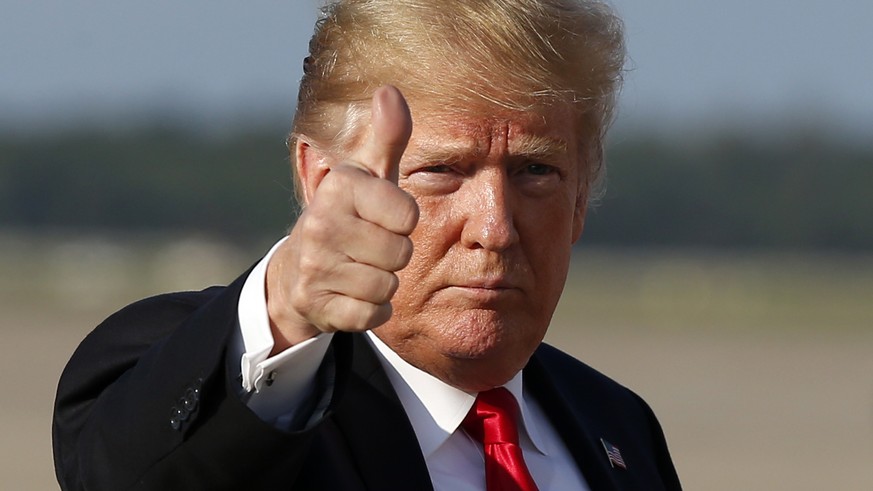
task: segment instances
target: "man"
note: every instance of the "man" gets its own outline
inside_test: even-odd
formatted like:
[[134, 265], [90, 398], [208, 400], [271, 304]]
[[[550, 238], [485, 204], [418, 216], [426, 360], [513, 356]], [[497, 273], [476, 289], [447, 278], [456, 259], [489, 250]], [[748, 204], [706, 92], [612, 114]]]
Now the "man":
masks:
[[649, 407], [636, 395], [581, 363], [541, 343], [565, 282], [572, 245], [582, 233], [588, 198], [600, 170], [602, 138], [609, 120], [624, 58], [619, 23], [605, 6], [590, 0], [343, 0], [327, 8], [311, 42], [290, 144], [303, 211], [292, 230], [263, 260], [229, 287], [145, 299], [110, 317], [83, 342], [60, 379], [54, 425], [56, 470], [63, 489], [325, 489], [331, 490], [680, 489], [661, 430]]

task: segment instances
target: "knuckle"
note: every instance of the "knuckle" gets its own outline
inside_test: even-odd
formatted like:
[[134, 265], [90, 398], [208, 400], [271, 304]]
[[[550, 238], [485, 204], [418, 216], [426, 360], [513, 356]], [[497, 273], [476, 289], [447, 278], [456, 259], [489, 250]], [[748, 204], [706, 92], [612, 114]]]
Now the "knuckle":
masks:
[[346, 203], [353, 199], [355, 190], [361, 186], [362, 179], [366, 177], [363, 173], [353, 168], [346, 166], [337, 166], [324, 176], [316, 191], [316, 196], [310, 208], [316, 205], [322, 205], [327, 212], [335, 210], [338, 204]]
[[382, 200], [382, 207], [386, 220], [386, 226], [395, 232], [406, 235], [412, 232], [417, 224], [419, 216], [419, 209], [417, 204], [413, 197], [398, 187], [388, 183], [391, 188], [388, 192], [381, 194]]
[[351, 180], [355, 179], [360, 173], [356, 167], [347, 163], [343, 163], [332, 167], [329, 173], [325, 176], [324, 181], [330, 180], [333, 185], [340, 189]]
[[407, 236], [402, 237], [401, 246], [398, 253], [397, 261], [400, 269], [404, 268], [410, 261], [414, 252], [414, 248], [412, 240]]
[[354, 330], [353, 318], [355, 313], [352, 305], [349, 304], [349, 299], [339, 295], [333, 295], [323, 306], [322, 313], [323, 323], [325, 327], [321, 329], [327, 332], [340, 331]]
[[305, 239], [318, 243], [327, 242], [335, 233], [335, 228], [329, 214], [313, 212], [300, 225], [302, 234]]
[[345, 324], [349, 330], [360, 331], [364, 331], [372, 329], [386, 322], [391, 317], [391, 307], [390, 303], [376, 304], [365, 302], [358, 302], [353, 312], [349, 312], [345, 320]]
[[400, 233], [409, 234], [413, 231], [417, 224], [419, 219], [419, 208], [416, 202], [412, 196], [404, 192], [403, 194], [403, 198], [397, 208], [398, 212], [398, 228]]
[[394, 234], [389, 242], [384, 249], [383, 258], [383, 263], [384, 269], [392, 272], [401, 270], [407, 266], [412, 256], [413, 250], [413, 244], [411, 239], [407, 236]]
[[380, 304], [365, 301], [342, 295], [333, 295], [328, 299], [317, 309], [314, 316], [322, 321], [312, 323], [319, 329], [325, 332], [343, 331], [354, 332], [360, 332], [375, 328], [389, 320], [393, 311], [390, 303], [386, 301]]
[[372, 298], [373, 303], [380, 304], [389, 302], [399, 287], [399, 279], [394, 273], [383, 273], [380, 277], [374, 291], [379, 292]]
[[376, 312], [375, 306], [371, 304], [362, 304], [349, 320], [352, 328], [357, 331], [363, 331], [371, 328], [372, 326], [373, 318]]
[[391, 318], [393, 311], [391, 303], [387, 302], [379, 305], [373, 305], [374, 309], [369, 319], [368, 325], [367, 329], [372, 329], [386, 323]]
[[336, 320], [339, 325], [340, 330], [351, 331], [362, 331], [368, 329], [368, 321], [371, 315], [369, 306], [364, 302], [357, 301], [340, 312], [336, 312]]
[[321, 274], [324, 269], [320, 254], [311, 252], [301, 254], [298, 260], [298, 275], [296, 281], [299, 288], [310, 283]]
[[331, 171], [325, 178], [333, 175], [332, 184], [332, 190], [334, 193], [344, 197], [349, 195], [349, 190], [358, 188], [364, 185], [372, 179], [371, 175], [357, 165], [346, 163], [335, 167]]
[[332, 201], [339, 194], [339, 190], [342, 189], [343, 173], [339, 170], [332, 170], [326, 174], [317, 187], [315, 195], [316, 199], [315, 203], [319, 203], [323, 201]]

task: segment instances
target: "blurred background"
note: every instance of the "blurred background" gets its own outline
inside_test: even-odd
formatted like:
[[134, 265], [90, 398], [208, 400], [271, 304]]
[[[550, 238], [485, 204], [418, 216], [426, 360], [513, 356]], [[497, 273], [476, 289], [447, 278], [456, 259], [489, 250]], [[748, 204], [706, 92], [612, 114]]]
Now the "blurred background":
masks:
[[[549, 340], [641, 393], [659, 414], [686, 489], [735, 490], [873, 489], [873, 122], [872, 3], [866, 0], [661, 0], [613, 0], [626, 22], [630, 56], [619, 115], [608, 147], [608, 191], [591, 212]], [[296, 88], [317, 8], [315, 0], [257, 1], [201, 0], [144, 2], [34, 0], [5, 4], [0, 20], [0, 314], [2, 388], [0, 481], [19, 489], [56, 489], [50, 451], [51, 408], [60, 371], [81, 338], [107, 315], [129, 302], [153, 293], [227, 283], [257, 259], [293, 222], [292, 191], [284, 142], [296, 98]]]

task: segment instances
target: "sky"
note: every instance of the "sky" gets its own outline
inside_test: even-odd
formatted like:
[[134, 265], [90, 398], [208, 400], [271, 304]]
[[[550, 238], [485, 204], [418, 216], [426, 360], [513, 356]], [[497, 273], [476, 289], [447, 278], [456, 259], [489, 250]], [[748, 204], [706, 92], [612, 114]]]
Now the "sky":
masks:
[[[90, 123], [109, 125], [149, 118], [176, 118], [198, 124], [228, 126], [269, 117], [290, 119], [303, 60], [319, 2], [312, 0], [154, 0], [144, 1], [111, 0], [15, 0], [4, 6], [0, 22], [0, 128], [18, 130]], [[789, 124], [823, 125], [835, 131], [873, 137], [873, 2], [866, 0], [613, 0], [612, 4], [625, 20], [629, 58], [618, 123], [628, 127], [655, 127], [680, 132], [703, 126], [736, 125], [756, 128]]]

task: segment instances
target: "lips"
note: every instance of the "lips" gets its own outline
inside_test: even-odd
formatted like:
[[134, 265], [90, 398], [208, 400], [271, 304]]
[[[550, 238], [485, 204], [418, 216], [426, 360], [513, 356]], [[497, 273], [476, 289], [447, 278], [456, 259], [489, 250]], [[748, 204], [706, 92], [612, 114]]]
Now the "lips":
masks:
[[498, 290], [516, 288], [513, 284], [505, 278], [500, 277], [498, 278], [483, 278], [468, 280], [452, 285], [453, 286], [465, 288], [484, 289]]
[[499, 299], [506, 299], [528, 291], [531, 282], [526, 269], [503, 258], [497, 258], [500, 260], [476, 261], [474, 265], [466, 261], [459, 261], [451, 263], [442, 263], [452, 269], [433, 272], [435, 277], [441, 277], [436, 289], [432, 291], [473, 300], [477, 303], [483, 301], [488, 302]]
[[468, 279], [450, 284], [443, 288], [443, 292], [448, 294], [457, 299], [465, 299], [461, 304], [471, 308], [476, 305], [483, 306], [496, 302], [502, 303], [514, 297], [520, 291], [513, 283], [502, 277], [487, 277], [483, 278]]

